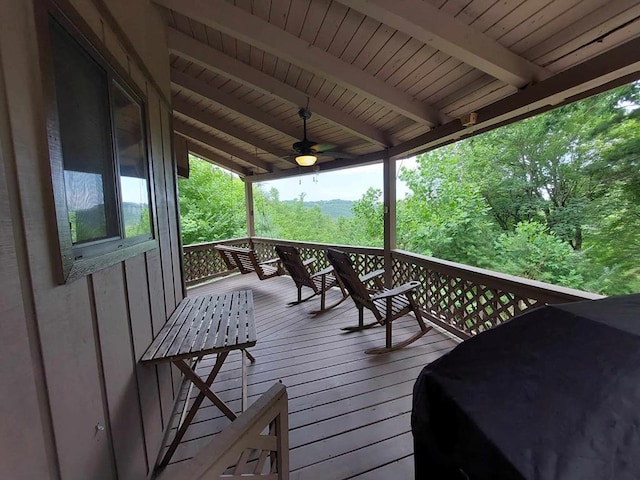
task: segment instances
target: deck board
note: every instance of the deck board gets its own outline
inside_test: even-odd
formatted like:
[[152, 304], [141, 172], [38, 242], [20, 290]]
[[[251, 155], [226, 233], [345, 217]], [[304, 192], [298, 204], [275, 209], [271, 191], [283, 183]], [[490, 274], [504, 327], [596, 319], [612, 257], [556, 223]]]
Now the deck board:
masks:
[[[218, 294], [241, 289], [252, 289], [254, 298], [257, 344], [250, 350], [257, 362], [247, 367], [249, 403], [253, 402], [275, 382], [280, 381], [286, 385], [289, 397], [289, 425], [291, 478], [328, 480], [406, 478], [413, 477], [412, 439], [410, 429], [411, 395], [414, 382], [424, 365], [438, 358], [457, 344], [450, 337], [434, 330], [406, 348], [384, 355], [365, 355], [364, 349], [384, 344], [384, 328], [376, 328], [350, 334], [339, 329], [357, 323], [357, 311], [352, 301], [348, 300], [333, 309], [318, 315], [311, 314], [319, 305], [319, 299], [313, 299], [301, 305], [287, 307], [286, 303], [295, 299], [296, 289], [290, 278], [280, 277], [259, 281], [256, 275], [232, 275], [189, 290], [189, 295]], [[176, 469], [181, 461], [187, 461], [230, 421], [206, 399], [174, 455], [170, 469]], [[233, 353], [229, 357], [212, 388], [235, 411], [240, 411], [240, 386], [241, 356]], [[418, 328], [414, 318], [407, 317], [394, 323], [394, 338], [401, 339], [413, 333]], [[203, 359], [197, 371], [203, 376], [211, 369], [215, 360], [214, 356]], [[339, 297], [339, 291], [331, 291], [328, 300]], [[186, 392], [182, 392], [179, 406], [185, 401]]]

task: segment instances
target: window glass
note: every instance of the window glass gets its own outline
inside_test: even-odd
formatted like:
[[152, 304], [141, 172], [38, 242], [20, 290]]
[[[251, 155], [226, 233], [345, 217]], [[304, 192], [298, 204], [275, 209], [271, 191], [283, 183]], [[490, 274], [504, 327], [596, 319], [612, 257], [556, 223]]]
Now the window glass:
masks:
[[113, 163], [108, 160], [112, 157], [109, 112], [108, 77], [106, 71], [90, 58], [78, 43], [55, 22], [51, 21], [55, 82], [68, 217], [73, 245], [118, 236], [119, 232]]
[[150, 236], [151, 232], [148, 177], [141, 107], [114, 81], [112, 92], [112, 102], [117, 154], [119, 160], [120, 186], [122, 198], [122, 216], [125, 238], [143, 235]]

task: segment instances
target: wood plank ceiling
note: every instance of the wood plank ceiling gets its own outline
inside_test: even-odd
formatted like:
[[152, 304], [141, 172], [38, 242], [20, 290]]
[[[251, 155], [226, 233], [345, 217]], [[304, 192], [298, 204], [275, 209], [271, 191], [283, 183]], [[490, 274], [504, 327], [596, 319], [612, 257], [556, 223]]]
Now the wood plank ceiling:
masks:
[[[254, 181], [381, 161], [386, 153], [393, 158], [403, 158], [640, 78], [640, 3], [636, 0], [178, 0], [154, 0], [164, 11], [168, 29], [175, 132], [187, 139], [190, 151]], [[298, 115], [299, 108], [308, 105], [313, 114], [308, 123], [308, 137], [340, 154], [321, 156], [314, 169], [297, 167], [291, 155], [293, 142], [302, 139], [302, 121]], [[466, 127], [461, 120], [475, 111], [478, 123]]]

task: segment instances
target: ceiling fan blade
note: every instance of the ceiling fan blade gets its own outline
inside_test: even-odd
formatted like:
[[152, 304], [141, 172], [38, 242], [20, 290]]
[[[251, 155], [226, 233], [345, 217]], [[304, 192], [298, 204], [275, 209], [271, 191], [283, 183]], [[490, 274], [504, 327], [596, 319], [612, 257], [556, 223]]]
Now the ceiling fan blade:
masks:
[[329, 143], [321, 143], [319, 144], [315, 144], [313, 148], [313, 150], [317, 153], [321, 153], [335, 149], [337, 145]]
[[357, 155], [346, 152], [334, 151], [328, 150], [330, 151], [316, 152], [316, 155], [322, 156], [326, 156], [336, 158], [340, 158], [347, 159], [351, 160], [356, 158], [358, 156]]

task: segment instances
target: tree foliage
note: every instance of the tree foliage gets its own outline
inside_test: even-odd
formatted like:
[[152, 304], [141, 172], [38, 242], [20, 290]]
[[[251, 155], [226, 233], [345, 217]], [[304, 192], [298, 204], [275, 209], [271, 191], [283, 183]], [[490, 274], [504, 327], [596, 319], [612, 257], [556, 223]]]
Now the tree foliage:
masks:
[[[416, 169], [401, 169], [400, 177], [410, 189], [409, 196], [397, 203], [398, 246], [402, 249], [557, 284], [610, 294], [640, 291], [640, 110], [640, 86], [636, 83], [549, 112], [419, 156]], [[303, 195], [294, 201], [281, 202], [277, 189], [264, 191], [257, 186], [254, 190], [256, 229], [259, 236], [324, 243], [383, 246], [383, 206], [380, 189], [369, 188], [353, 205], [351, 217], [332, 218], [324, 214], [318, 205], [307, 207]], [[207, 164], [191, 161], [192, 178], [180, 182], [183, 240], [184, 244], [245, 235], [244, 188], [241, 180]]]
[[636, 265], [640, 255], [640, 128], [638, 102], [640, 87], [632, 84], [420, 156], [417, 170], [400, 173], [412, 191], [406, 202], [404, 218], [399, 218], [399, 237], [413, 250], [452, 260], [493, 269], [548, 282], [610, 294], [638, 291], [640, 287], [640, 271]]
[[244, 202], [244, 186], [241, 180], [236, 176], [195, 157], [190, 157], [190, 179], [180, 179], [178, 185], [180, 204], [182, 239], [185, 245], [237, 237], [246, 235], [246, 218]]

